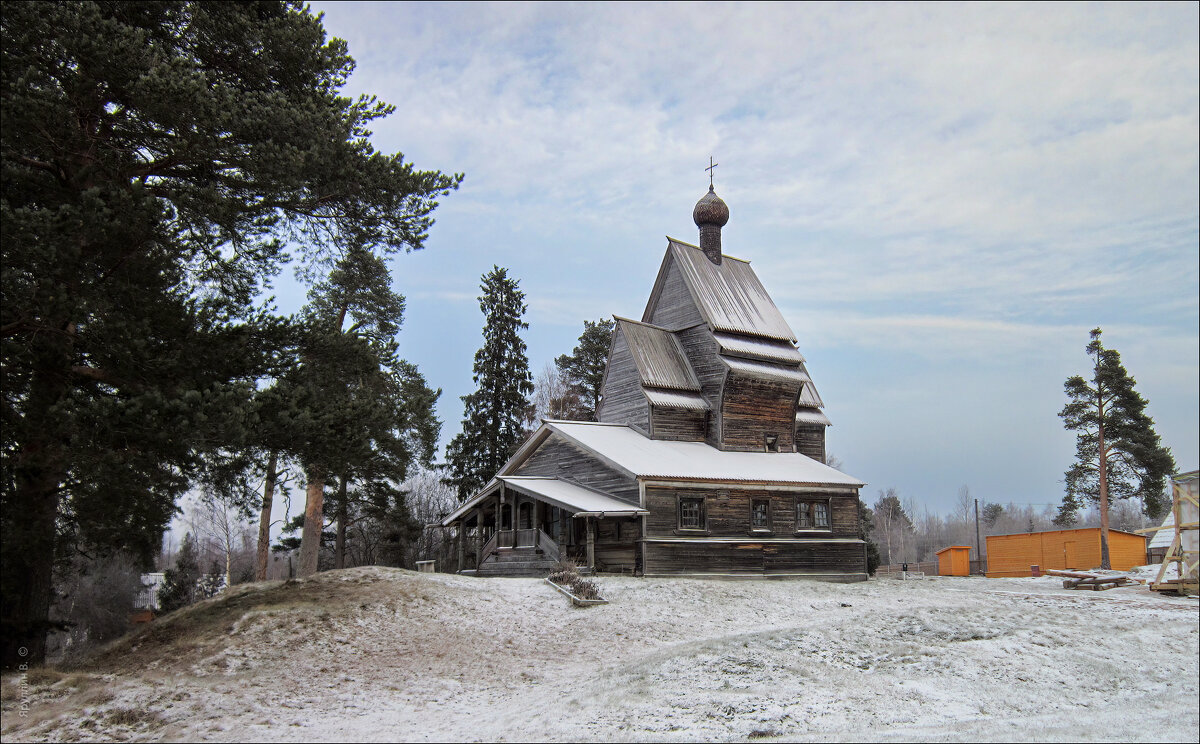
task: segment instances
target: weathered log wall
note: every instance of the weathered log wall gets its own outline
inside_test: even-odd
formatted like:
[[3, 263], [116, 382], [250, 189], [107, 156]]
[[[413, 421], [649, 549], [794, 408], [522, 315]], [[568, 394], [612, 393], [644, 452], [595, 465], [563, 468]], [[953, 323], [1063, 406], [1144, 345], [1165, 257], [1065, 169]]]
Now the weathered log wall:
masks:
[[708, 416], [708, 411], [684, 409], [675, 409], [660, 407], [653, 407], [651, 413], [651, 438], [661, 440], [688, 441], [704, 441]]
[[796, 440], [796, 451], [806, 455], [822, 463], [826, 463], [826, 431], [827, 427], [818, 425], [797, 425], [795, 433]]
[[795, 402], [799, 392], [799, 382], [759, 379], [731, 374], [725, 385], [721, 408], [723, 449], [741, 451], [764, 451], [766, 434], [778, 436], [778, 452], [794, 452]]
[[863, 544], [856, 542], [823, 545], [808, 543], [747, 543], [734, 544], [690, 542], [650, 542], [645, 545], [645, 576], [700, 574], [787, 576], [791, 575], [838, 581], [858, 581], [867, 579]]
[[[645, 491], [645, 507], [650, 513], [646, 519], [647, 535], [653, 537], [671, 537], [695, 533], [690, 530], [680, 530], [678, 526], [678, 498], [683, 497], [704, 497], [707, 523], [704, 535], [714, 537], [746, 537], [763, 536], [761, 532], [751, 530], [750, 521], [751, 501], [755, 499], [769, 499], [771, 521], [770, 536], [784, 538], [793, 536], [796, 532], [796, 502], [828, 500], [830, 507], [830, 530], [815, 533], [841, 538], [857, 536], [857, 496], [848, 493], [787, 491], [685, 487], [648, 486]], [[801, 533], [808, 536], [811, 531], [805, 530]]]

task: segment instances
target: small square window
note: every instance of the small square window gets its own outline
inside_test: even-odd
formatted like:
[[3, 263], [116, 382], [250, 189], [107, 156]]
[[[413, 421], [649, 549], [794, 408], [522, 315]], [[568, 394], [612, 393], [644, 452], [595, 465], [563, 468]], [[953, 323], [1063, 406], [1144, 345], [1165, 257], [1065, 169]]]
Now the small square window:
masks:
[[770, 501], [765, 499], [754, 499], [751, 503], [751, 528], [754, 530], [771, 530], [770, 517]]
[[765, 434], [765, 448], [767, 452], [779, 452], [779, 438], [777, 434]]
[[689, 497], [679, 498], [679, 525], [681, 529], [705, 529], [704, 498]]

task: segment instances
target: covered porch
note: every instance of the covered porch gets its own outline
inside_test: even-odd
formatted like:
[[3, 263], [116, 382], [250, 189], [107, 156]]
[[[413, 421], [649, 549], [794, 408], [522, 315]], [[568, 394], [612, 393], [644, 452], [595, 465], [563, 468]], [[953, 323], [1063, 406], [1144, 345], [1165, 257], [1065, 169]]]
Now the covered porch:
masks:
[[593, 572], [606, 566], [605, 555], [616, 544], [629, 544], [630, 571], [637, 554], [632, 548], [641, 533], [640, 520], [647, 510], [578, 484], [552, 477], [520, 476], [497, 476], [482, 490], [443, 520], [441, 526], [453, 528], [458, 572], [485, 575], [534, 575], [549, 571], [561, 559], [572, 559], [584, 570]]

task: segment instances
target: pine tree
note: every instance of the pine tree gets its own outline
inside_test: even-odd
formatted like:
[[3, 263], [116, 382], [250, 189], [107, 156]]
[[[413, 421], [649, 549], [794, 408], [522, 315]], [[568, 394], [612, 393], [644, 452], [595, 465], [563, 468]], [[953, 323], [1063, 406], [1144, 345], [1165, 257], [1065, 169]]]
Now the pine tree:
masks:
[[1134, 390], [1135, 382], [1123, 366], [1117, 351], [1103, 347], [1100, 327], [1092, 330], [1086, 351], [1093, 360], [1091, 380], [1073, 375], [1064, 385], [1069, 401], [1059, 413], [1067, 429], [1077, 432], [1075, 463], [1065, 472], [1066, 492], [1055, 523], [1062, 524], [1087, 500], [1099, 505], [1101, 525], [1101, 568], [1111, 568], [1108, 542], [1109, 504], [1112, 499], [1140, 498], [1144, 512], [1151, 520], [1160, 520], [1166, 508], [1164, 493], [1166, 480], [1176, 467], [1169, 449], [1162, 446], [1151, 418], [1144, 413], [1147, 401]]
[[555, 364], [565, 379], [570, 390], [579, 402], [576, 409], [566, 408], [567, 419], [576, 420], [595, 421], [615, 321], [602, 319], [596, 322], [584, 321], [584, 330], [579, 338], [579, 342], [570, 355], [561, 355], [555, 359]]
[[417, 171], [400, 156], [378, 153], [369, 145], [370, 123], [394, 110], [371, 97], [348, 98], [338, 94], [354, 67], [343, 40], [327, 39], [320, 20], [298, 2], [224, 3], [173, 2], [135, 3], [0, 4], [3, 123], [0, 132], [2, 250], [0, 317], [3, 471], [0, 475], [0, 580], [5, 667], [43, 660], [55, 560], [77, 543], [151, 556], [193, 475], [201, 452], [237, 424], [244, 398], [237, 384], [256, 381], [265, 374], [271, 312], [254, 302], [287, 258], [285, 244], [307, 265], [318, 265], [335, 245], [354, 244], [392, 252], [422, 248], [439, 196], [457, 187], [461, 177]]
[[460, 501], [466, 499], [484, 486], [498, 471], [517, 446], [522, 435], [521, 423], [533, 387], [525, 343], [519, 332], [529, 327], [522, 319], [526, 309], [524, 294], [518, 288], [518, 281], [508, 277], [507, 270], [494, 265], [492, 271], [482, 277], [480, 307], [485, 317], [483, 346], [476, 352], [473, 379], [478, 389], [462, 398], [465, 406], [461, 432], [448, 444], [445, 482], [456, 489]]

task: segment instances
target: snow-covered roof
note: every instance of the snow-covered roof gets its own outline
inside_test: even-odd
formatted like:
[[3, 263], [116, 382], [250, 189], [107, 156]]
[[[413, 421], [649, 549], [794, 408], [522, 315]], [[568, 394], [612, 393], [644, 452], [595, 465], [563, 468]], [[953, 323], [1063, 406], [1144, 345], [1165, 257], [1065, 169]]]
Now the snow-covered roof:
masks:
[[624, 335], [639, 374], [643, 386], [681, 390], [700, 391], [700, 385], [686, 358], [677, 338], [669, 331], [655, 326], [623, 318], [616, 317], [619, 331]]
[[722, 356], [721, 360], [732, 371], [746, 376], [804, 383], [811, 382], [810, 378], [802, 368], [766, 362], [754, 361]]
[[642, 392], [652, 405], [667, 408], [705, 411], [710, 409], [708, 402], [700, 395], [696, 393], [672, 391], [649, 388], [643, 388]]
[[802, 384], [797, 402], [799, 406], [805, 406], [821, 408], [824, 407], [823, 401], [817, 391], [813, 382], [809, 380]]
[[554, 477], [520, 476], [497, 476], [508, 486], [556, 505], [575, 516], [622, 515], [630, 516], [648, 514], [647, 510], [594, 490]]
[[804, 424], [812, 424], [830, 426], [832, 422], [821, 411], [814, 408], [801, 408], [796, 411], [795, 419], [797, 423]]
[[482, 501], [494, 495], [502, 483], [508, 487], [559, 507], [575, 517], [584, 516], [618, 515], [633, 516], [649, 513], [637, 506], [586, 487], [553, 477], [533, 476], [497, 476], [489, 484], [441, 521], [442, 526], [447, 526], [462, 518]]
[[724, 255], [719, 265], [712, 263], [699, 247], [670, 238], [669, 251], [676, 260], [686, 283], [704, 319], [714, 331], [726, 331], [795, 342], [794, 334], [747, 261]]
[[863, 486], [864, 482], [821, 463], [801, 453], [743, 452], [722, 451], [702, 442], [653, 440], [624, 425], [587, 422], [545, 421], [543, 427], [501, 472], [520, 462], [542, 441], [547, 432], [557, 433], [618, 469], [638, 478], [732, 482], [777, 483], [781, 484]]
[[803, 355], [789, 342], [717, 332], [712, 334], [720, 347], [720, 353], [738, 356], [747, 356], [795, 364], [799, 364], [805, 361]]

